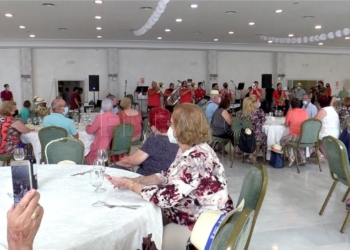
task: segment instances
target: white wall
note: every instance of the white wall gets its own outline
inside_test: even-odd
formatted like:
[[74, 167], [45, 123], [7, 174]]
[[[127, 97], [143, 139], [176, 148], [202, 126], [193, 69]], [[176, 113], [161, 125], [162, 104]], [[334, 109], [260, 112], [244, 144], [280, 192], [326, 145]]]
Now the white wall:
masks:
[[[12, 91], [15, 100], [19, 109], [21, 108], [23, 103], [20, 70], [20, 49], [0, 49], [0, 91], [3, 91], [4, 89], [3, 85], [7, 83], [10, 87], [10, 91]], [[30, 84], [29, 82], [25, 84]]]
[[[311, 54], [286, 54], [285, 59], [285, 63], [286, 75], [287, 79], [317, 79], [322, 80], [326, 83], [330, 83], [332, 90], [332, 94], [337, 94], [344, 86], [348, 89], [350, 89], [350, 55], [333, 55]], [[339, 83], [339, 87], [334, 86], [337, 80]]]
[[[273, 74], [273, 53], [249, 52], [218, 52], [218, 81], [220, 89], [222, 88], [222, 84], [226, 81], [229, 85], [229, 89], [234, 90], [234, 86], [230, 81], [232, 79], [237, 87], [239, 82], [244, 82], [245, 86], [243, 92], [244, 95], [247, 91], [248, 87], [252, 85], [254, 81], [258, 81], [261, 88], [261, 74]], [[237, 98], [240, 97], [237, 91]]]
[[[92, 92], [88, 92], [88, 75], [100, 75], [100, 97], [106, 96], [109, 91], [108, 78], [108, 58], [106, 49], [33, 49], [32, 55], [33, 57], [34, 94], [42, 97], [50, 102], [54, 99], [57, 94], [56, 91], [55, 80], [84, 80], [85, 82], [83, 98], [84, 101], [90, 101], [93, 97]], [[98, 98], [98, 94], [96, 92], [96, 99]]]

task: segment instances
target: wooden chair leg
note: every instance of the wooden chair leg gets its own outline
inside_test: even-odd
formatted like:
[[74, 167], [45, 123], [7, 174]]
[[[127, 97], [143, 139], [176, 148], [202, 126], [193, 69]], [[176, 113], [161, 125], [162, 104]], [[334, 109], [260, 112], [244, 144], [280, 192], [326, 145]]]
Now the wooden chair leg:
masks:
[[231, 156], [231, 164], [230, 168], [234, 167], [233, 166], [233, 163], [236, 155], [235, 146], [233, 146], [233, 152]]
[[298, 173], [300, 173], [300, 171], [298, 161], [297, 149], [293, 147], [293, 151], [295, 159], [297, 170]]
[[333, 183], [331, 188], [327, 196], [321, 209], [319, 213], [319, 215], [322, 215], [323, 214], [326, 207], [330, 198], [331, 197], [336, 185], [337, 185], [338, 181], [339, 180], [335, 180]]
[[350, 187], [348, 187], [347, 191], [346, 191], [342, 200], [342, 202], [344, 202], [348, 195], [350, 191]]
[[350, 218], [350, 210], [349, 212], [348, 210], [347, 215], [344, 221], [344, 222], [340, 231], [342, 233], [344, 233], [347, 225]]
[[322, 168], [321, 167], [319, 158], [318, 154], [319, 148], [318, 143], [315, 148], [316, 152], [316, 160], [319, 166], [320, 172], [322, 172]]

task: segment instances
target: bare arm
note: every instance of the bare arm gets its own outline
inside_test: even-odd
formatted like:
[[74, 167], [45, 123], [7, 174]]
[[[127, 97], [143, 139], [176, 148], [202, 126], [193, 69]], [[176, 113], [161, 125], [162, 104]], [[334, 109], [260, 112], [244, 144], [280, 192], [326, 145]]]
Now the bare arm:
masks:
[[183, 96], [189, 92], [191, 91], [189, 89], [185, 91], [181, 93], [180, 92], [180, 96]]
[[21, 133], [26, 134], [24, 133], [28, 133], [35, 130], [36, 129], [31, 130], [22, 123], [20, 121], [16, 121], [12, 123], [11, 127], [12, 127]]
[[226, 122], [231, 125], [233, 119], [231, 115], [229, 114], [227, 110], [223, 110], [222, 113], [222, 115]]
[[74, 100], [78, 107], [81, 105], [79, 103], [76, 97]]
[[325, 110], [321, 109], [320, 109], [314, 118], [320, 120], [322, 120], [327, 114]]
[[123, 167], [131, 167], [140, 165], [143, 162], [149, 157], [149, 155], [143, 151], [139, 149], [135, 153], [130, 156], [126, 157], [121, 160], [117, 162], [115, 162], [115, 164]]
[[158, 89], [153, 90], [153, 88], [149, 93], [148, 91], [148, 95], [152, 95], [156, 93], [158, 90]]
[[78, 133], [75, 135], [72, 136], [76, 139], [79, 139], [79, 133]]

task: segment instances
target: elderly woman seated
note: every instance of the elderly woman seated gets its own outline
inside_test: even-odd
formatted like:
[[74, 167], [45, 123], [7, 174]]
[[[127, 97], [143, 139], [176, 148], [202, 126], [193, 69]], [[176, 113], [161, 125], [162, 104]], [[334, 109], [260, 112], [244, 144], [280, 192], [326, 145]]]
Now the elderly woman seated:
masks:
[[227, 181], [224, 168], [213, 149], [206, 143], [211, 138], [209, 125], [203, 112], [197, 105], [191, 104], [182, 104], [175, 106], [168, 131], [169, 141], [178, 144], [180, 148], [179, 153], [169, 168], [158, 174], [133, 178], [105, 176], [115, 187], [122, 188], [128, 188], [132, 191], [140, 195], [144, 199], [162, 208], [165, 216], [163, 220], [164, 229], [163, 232], [163, 244], [162, 249], [185, 249], [193, 227], [202, 212], [208, 210], [215, 210], [225, 212], [230, 212], [233, 208], [233, 204], [231, 199], [228, 194], [228, 190]]
[[110, 167], [118, 167], [129, 168], [135, 166], [139, 166], [137, 173], [144, 175], [149, 175], [159, 173], [163, 170], [166, 170], [171, 164], [174, 160], [179, 149], [178, 145], [170, 142], [167, 133], [169, 127], [168, 123], [170, 122], [171, 114], [168, 110], [158, 107], [156, 107], [151, 109], [149, 116], [149, 120], [151, 129], [154, 134], [147, 138], [146, 142], [144, 143], [142, 147], [133, 154], [124, 158], [113, 165]]
[[133, 125], [134, 129], [134, 131], [132, 137], [132, 141], [136, 141], [140, 140], [142, 131], [142, 116], [140, 112], [131, 108], [131, 100], [128, 98], [123, 98], [121, 101], [120, 106], [124, 109], [121, 111], [119, 111], [118, 115], [119, 115], [121, 123], [127, 123]]
[[36, 100], [35, 104], [36, 106], [33, 110], [32, 112], [36, 114], [38, 116], [45, 116], [50, 114], [50, 108], [47, 108], [46, 105], [46, 101], [43, 99], [39, 97]]
[[13, 115], [17, 109], [16, 102], [12, 101], [5, 101], [0, 108], [0, 119], [1, 137], [0, 150], [0, 154], [13, 154], [15, 148], [17, 148], [20, 143], [20, 137], [19, 139], [21, 133], [29, 133], [31, 130], [23, 124], [16, 118], [13, 117]]
[[343, 105], [338, 111], [339, 118], [340, 122], [340, 125], [343, 125], [344, 121], [350, 116], [350, 97], [345, 97], [343, 100]]
[[119, 116], [113, 113], [113, 102], [110, 98], [105, 98], [102, 102], [101, 106], [104, 114], [98, 114], [91, 125], [86, 126], [86, 132], [89, 134], [94, 134], [95, 136], [94, 141], [91, 146], [89, 154], [86, 156], [86, 160], [89, 165], [92, 165], [94, 160], [97, 158], [97, 153], [98, 149], [110, 149], [110, 143], [113, 136], [113, 130], [120, 122]]
[[23, 103], [23, 107], [20, 112], [20, 117], [26, 120], [30, 117], [30, 110], [31, 104], [29, 100], [27, 100]]
[[231, 128], [231, 124], [233, 119], [229, 112], [228, 113], [227, 109], [230, 105], [230, 99], [228, 98], [223, 98], [220, 103], [217, 109], [214, 113], [212, 117], [211, 123], [211, 127], [214, 136], [222, 138], [227, 138], [231, 140], [232, 145], [234, 145], [234, 141], [233, 132]]

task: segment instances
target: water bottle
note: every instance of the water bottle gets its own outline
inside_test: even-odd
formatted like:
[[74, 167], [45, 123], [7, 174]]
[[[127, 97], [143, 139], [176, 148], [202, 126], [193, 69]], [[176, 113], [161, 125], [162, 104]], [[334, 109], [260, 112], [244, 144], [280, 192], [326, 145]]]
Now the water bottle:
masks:
[[74, 123], [78, 123], [78, 114], [75, 112], [74, 111], [73, 117]]
[[30, 164], [31, 173], [32, 185], [33, 189], [38, 189], [37, 171], [36, 165], [35, 167], [34, 165], [36, 164], [36, 160], [34, 156], [32, 155], [30, 149], [29, 151], [29, 147], [27, 147], [27, 153], [25, 159], [26, 160], [28, 160]]

